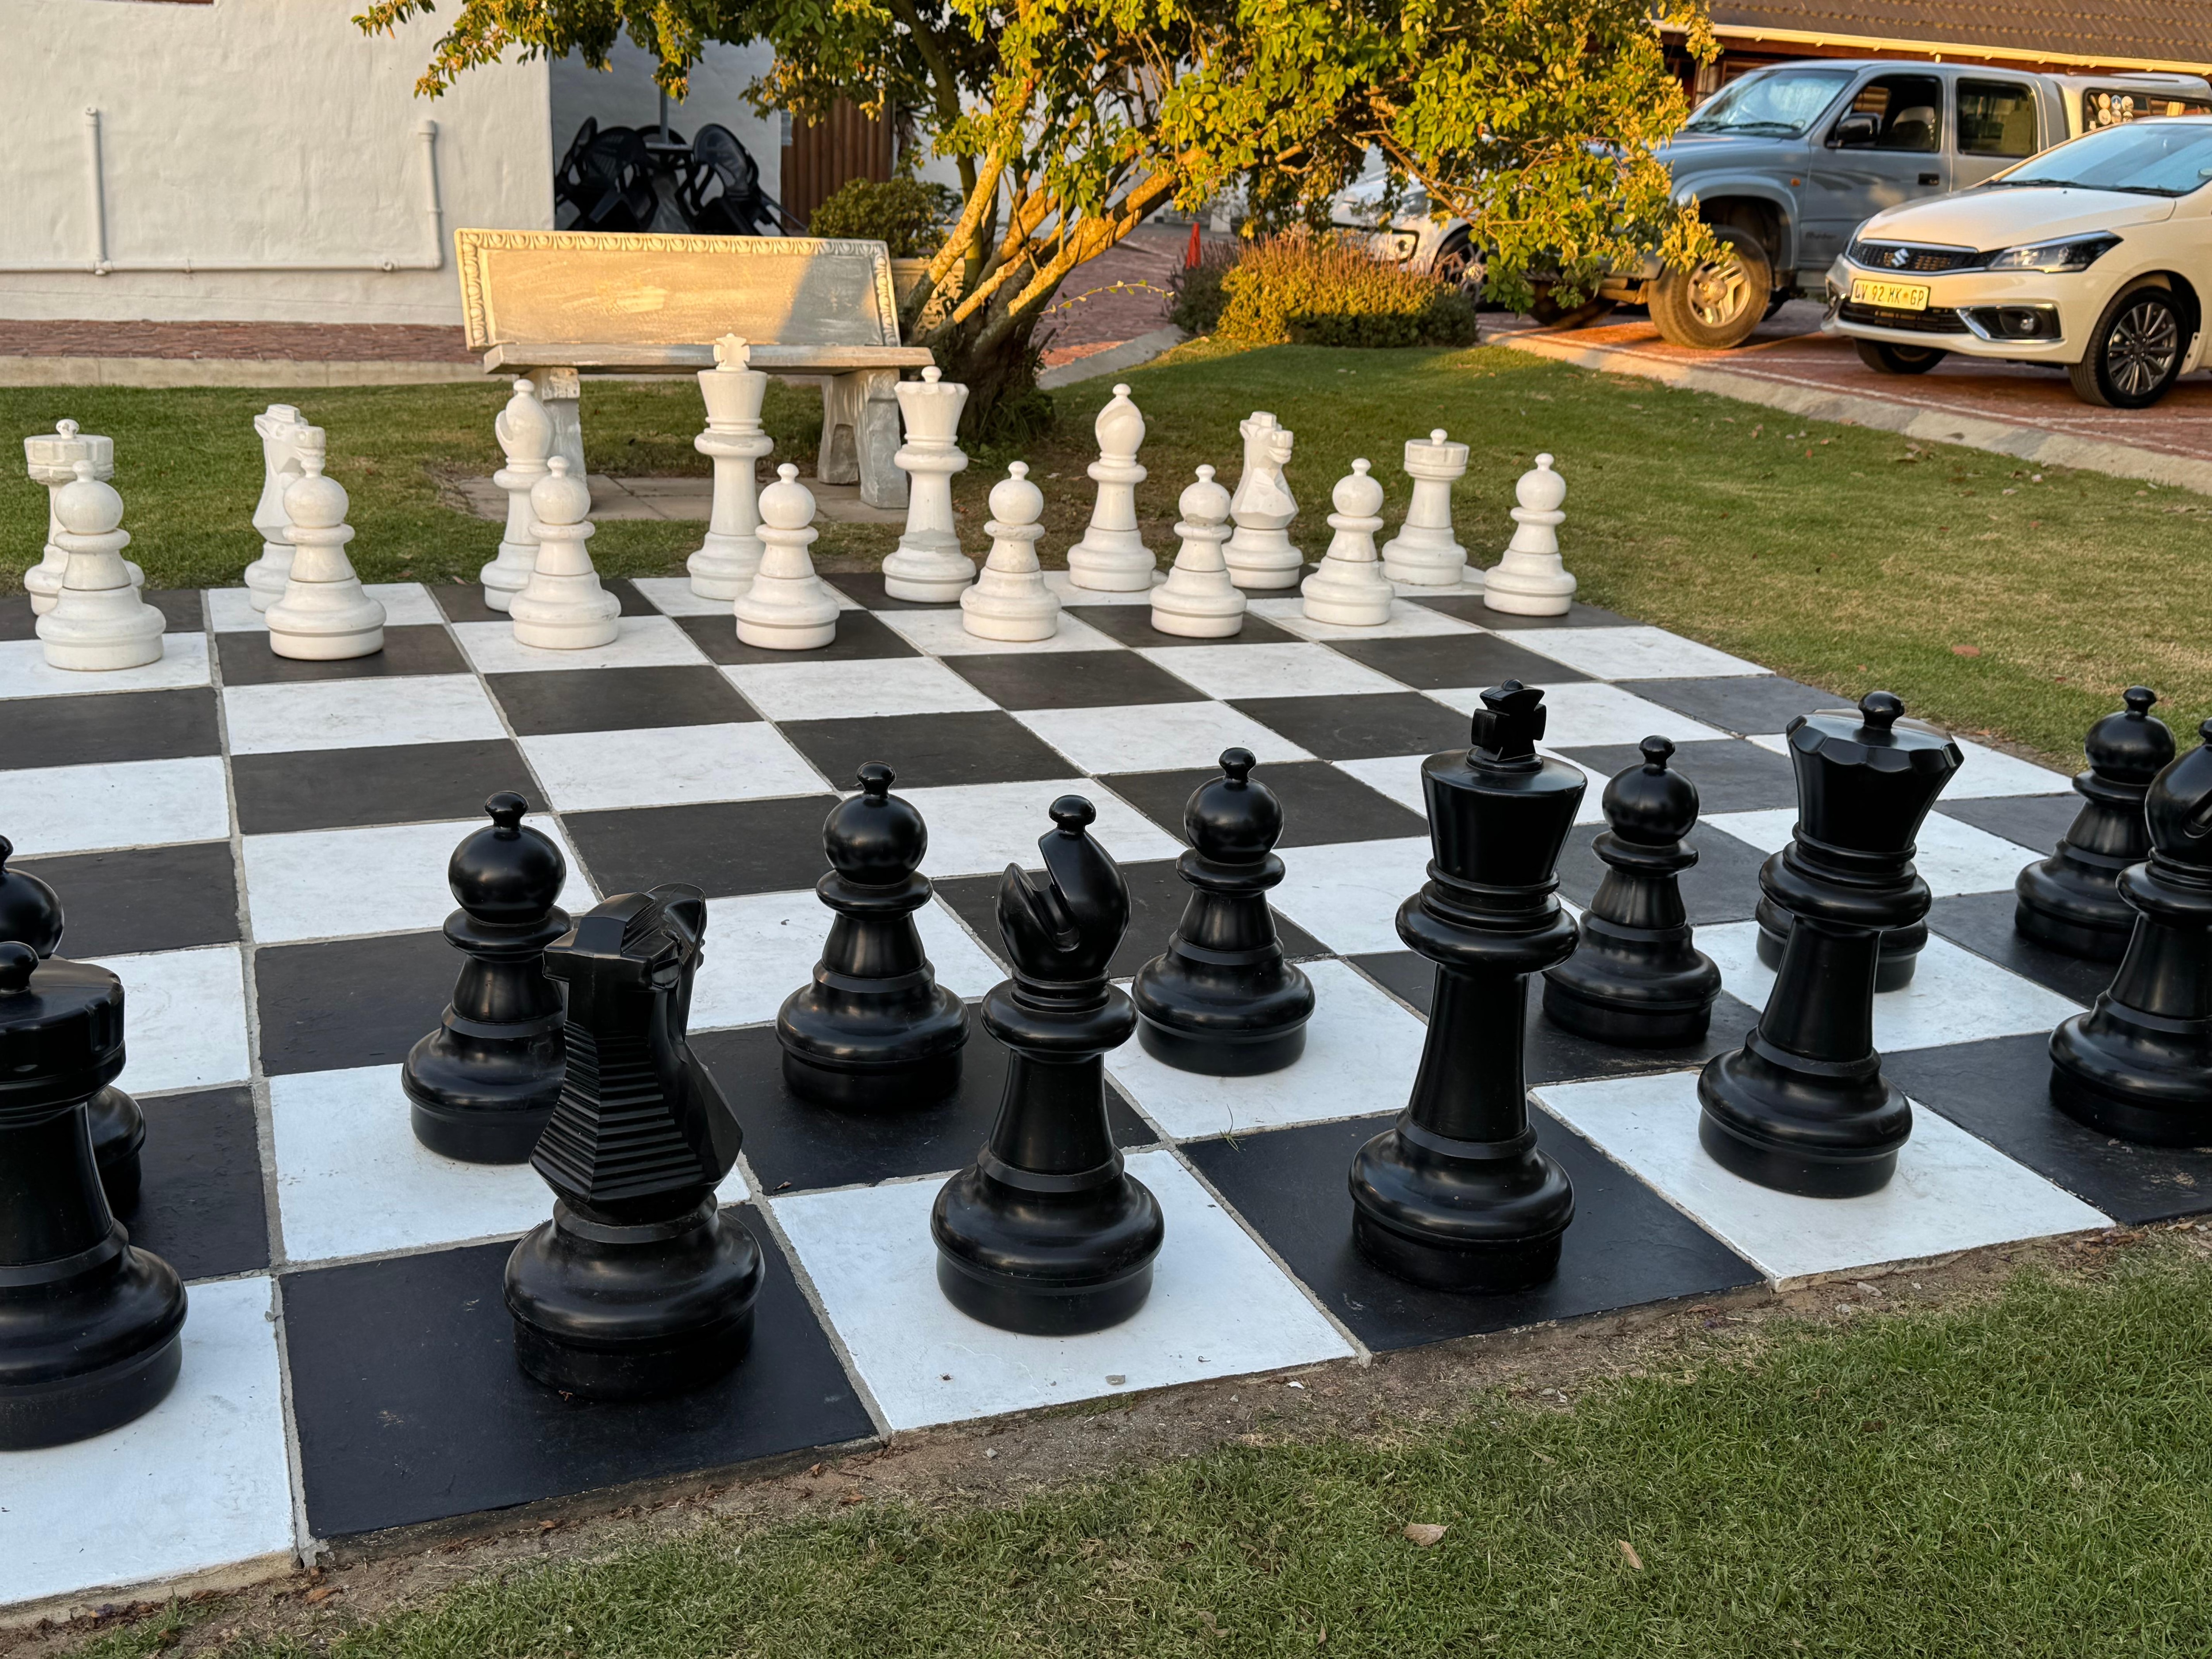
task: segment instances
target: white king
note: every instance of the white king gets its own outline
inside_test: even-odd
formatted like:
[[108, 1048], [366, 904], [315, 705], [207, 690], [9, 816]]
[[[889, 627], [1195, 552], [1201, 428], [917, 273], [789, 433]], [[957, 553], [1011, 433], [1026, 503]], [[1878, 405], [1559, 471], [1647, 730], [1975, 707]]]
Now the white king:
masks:
[[757, 463], [775, 447], [760, 419], [769, 376], [749, 367], [749, 348], [744, 338], [730, 334], [714, 343], [717, 368], [696, 375], [709, 417], [706, 429], [694, 439], [695, 448], [713, 459], [714, 480], [710, 526], [702, 546], [690, 556], [687, 564], [692, 592], [711, 599], [734, 600], [749, 588], [766, 549], [759, 535]]

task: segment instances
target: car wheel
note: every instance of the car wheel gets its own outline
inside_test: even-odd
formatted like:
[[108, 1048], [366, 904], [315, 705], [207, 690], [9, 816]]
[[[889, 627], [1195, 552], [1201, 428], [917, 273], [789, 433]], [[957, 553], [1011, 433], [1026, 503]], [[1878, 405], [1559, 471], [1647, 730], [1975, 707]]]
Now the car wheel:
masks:
[[1473, 293], [1480, 287], [1481, 269], [1468, 233], [1462, 229], [1455, 232], [1446, 239], [1435, 256], [1430, 269], [1431, 276]]
[[2084, 358], [2068, 370], [2075, 392], [2084, 401], [2098, 407], [2145, 409], [2162, 398], [2179, 378], [2188, 345], [2190, 330], [2179, 304], [2169, 289], [2146, 284], [2123, 293], [2112, 302], [2091, 334]]
[[1717, 228], [1715, 234], [1722, 246], [1719, 256], [1687, 271], [1667, 270], [1649, 289], [1650, 317], [1662, 337], [1676, 346], [1698, 349], [1730, 349], [1749, 337], [1764, 316], [1773, 295], [1772, 265], [1763, 246], [1748, 233], [1732, 228]]
[[1566, 329], [1578, 327], [1603, 317], [1613, 310], [1614, 301], [1593, 295], [1571, 307], [1559, 301], [1550, 284], [1537, 284], [1528, 310], [1532, 318], [1547, 327]]
[[1934, 368], [1949, 354], [1941, 349], [1903, 346], [1881, 341], [1858, 338], [1855, 343], [1858, 356], [1866, 366], [1881, 374], [1903, 375], [1924, 374]]

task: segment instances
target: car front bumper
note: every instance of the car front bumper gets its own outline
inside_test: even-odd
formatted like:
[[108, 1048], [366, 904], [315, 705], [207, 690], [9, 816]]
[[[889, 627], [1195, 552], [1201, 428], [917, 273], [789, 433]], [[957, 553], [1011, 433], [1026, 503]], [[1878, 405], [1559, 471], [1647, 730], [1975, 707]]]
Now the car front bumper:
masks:
[[[1826, 273], [1823, 332], [1986, 358], [2067, 365], [2078, 362], [2106, 301], [2105, 284], [2095, 280], [2095, 270], [2069, 274], [1980, 270], [1920, 273], [1867, 268], [1839, 256]], [[1929, 291], [1925, 311], [1903, 312], [1854, 304], [1850, 299], [1855, 278], [1924, 286]], [[2035, 319], [2035, 334], [2020, 332], [2029, 317]]]

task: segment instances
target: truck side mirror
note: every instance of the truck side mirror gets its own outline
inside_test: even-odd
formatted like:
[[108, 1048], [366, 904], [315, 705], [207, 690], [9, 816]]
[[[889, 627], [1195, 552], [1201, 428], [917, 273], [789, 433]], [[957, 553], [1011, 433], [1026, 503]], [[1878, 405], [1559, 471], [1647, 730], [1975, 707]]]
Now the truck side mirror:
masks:
[[1871, 112], [1852, 112], [1841, 118], [1832, 131], [1827, 140], [1827, 147], [1838, 149], [1874, 148], [1879, 136], [1880, 125], [1878, 118]]

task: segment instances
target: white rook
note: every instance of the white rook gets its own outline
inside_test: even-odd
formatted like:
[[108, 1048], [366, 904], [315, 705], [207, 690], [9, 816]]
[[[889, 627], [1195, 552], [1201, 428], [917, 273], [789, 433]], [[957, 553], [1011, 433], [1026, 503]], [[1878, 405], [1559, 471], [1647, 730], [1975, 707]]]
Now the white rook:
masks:
[[1294, 436], [1271, 412], [1259, 411], [1239, 424], [1243, 441], [1243, 468], [1231, 501], [1231, 514], [1236, 528], [1224, 549], [1224, 560], [1234, 580], [1240, 587], [1266, 590], [1291, 587], [1298, 582], [1304, 558], [1287, 536], [1287, 526], [1296, 517], [1297, 505], [1284, 477], [1284, 469], [1291, 457]]
[[302, 475], [301, 447], [304, 433], [319, 430], [308, 426], [295, 406], [272, 404], [252, 422], [262, 445], [264, 462], [264, 484], [252, 520], [263, 542], [260, 556], [246, 568], [243, 577], [252, 608], [264, 612], [283, 595], [294, 555], [283, 498], [291, 483]]
[[1499, 563], [1485, 574], [1485, 608], [1510, 614], [1540, 616], [1566, 614], [1577, 586], [1576, 578], [1565, 570], [1559, 548], [1557, 528], [1566, 516], [1560, 509], [1567, 487], [1554, 470], [1553, 455], [1538, 454], [1534, 469], [1522, 475], [1516, 488], [1519, 505], [1510, 511], [1517, 528]]
[[1395, 594], [1380, 564], [1373, 537], [1384, 522], [1379, 514], [1384, 494], [1379, 483], [1372, 477], [1368, 459], [1354, 459], [1352, 473], [1339, 482], [1333, 493], [1334, 511], [1327, 520], [1335, 534], [1317, 570], [1303, 585], [1303, 610], [1308, 619], [1353, 627], [1377, 627], [1389, 620]]
[[911, 480], [906, 525], [895, 550], [884, 558], [882, 568], [887, 594], [911, 603], [952, 603], [975, 578], [975, 564], [962, 550], [955, 526], [950, 480], [969, 463], [955, 441], [958, 422], [969, 393], [967, 386], [941, 380], [941, 370], [929, 366], [920, 381], [901, 381], [895, 387], [906, 439], [891, 459]]
[[284, 593], [265, 613], [272, 653], [283, 658], [315, 660], [345, 659], [372, 654], [382, 649], [385, 607], [366, 593], [344, 549], [356, 533], [345, 521], [349, 503], [343, 487], [325, 475], [319, 441], [302, 453], [302, 473], [285, 490], [284, 505], [294, 554]]
[[1147, 429], [1141, 414], [1129, 397], [1129, 386], [1118, 384], [1093, 424], [1101, 457], [1086, 469], [1097, 487], [1093, 513], [1084, 537], [1067, 553], [1070, 581], [1079, 588], [1105, 592], [1140, 592], [1152, 585], [1157, 571], [1157, 559], [1142, 540], [1136, 520], [1134, 490], [1148, 474], [1136, 459]]
[[[30, 436], [24, 441], [29, 477], [48, 489], [49, 520], [41, 562], [27, 568], [22, 580], [35, 613], [42, 615], [52, 610], [64, 578], [69, 556], [57, 538], [60, 525], [57, 504], [60, 491], [76, 479], [76, 466], [80, 461], [90, 464], [94, 478], [103, 482], [112, 477], [113, 471], [112, 440], [106, 436], [82, 434], [76, 421], [62, 420], [53, 433]], [[135, 563], [124, 562], [133, 586], [143, 586], [143, 573]]]
[[528, 585], [511, 601], [510, 612], [514, 637], [523, 645], [556, 650], [592, 648], [613, 643], [619, 635], [620, 601], [601, 587], [586, 545], [596, 529], [589, 521], [590, 495], [585, 477], [571, 471], [568, 457], [556, 453], [549, 459], [549, 474], [537, 482], [531, 491], [532, 532], [538, 549]]
[[994, 539], [979, 579], [960, 599], [964, 631], [980, 638], [1005, 641], [1037, 641], [1056, 634], [1061, 602], [1045, 583], [1034, 544], [1042, 535], [1042, 494], [1028, 478], [1028, 465], [1017, 461], [1010, 465], [1008, 477], [994, 488], [988, 501], [992, 516], [985, 528]]
[[49, 666], [79, 671], [112, 671], [144, 665], [161, 659], [165, 622], [161, 611], [143, 602], [120, 553], [131, 538], [119, 528], [124, 506], [118, 493], [94, 476], [94, 462], [78, 460], [71, 480], [52, 501], [59, 522], [54, 535], [66, 558], [64, 580], [52, 606], [34, 624]]
[[1231, 580], [1221, 550], [1229, 536], [1230, 493], [1216, 483], [1213, 467], [1201, 465], [1196, 471], [1196, 482], [1184, 489], [1178, 502], [1181, 517], [1174, 528], [1181, 547], [1164, 582], [1152, 592], [1152, 623], [1156, 630], [1181, 637], [1222, 638], [1241, 632], [1247, 599]]
[[828, 646], [835, 640], [839, 607], [835, 597], [814, 571], [808, 550], [819, 533], [811, 527], [816, 505], [812, 494], [797, 482], [797, 468], [787, 462], [778, 469], [778, 480], [763, 490], [759, 503], [766, 551], [752, 584], [734, 603], [737, 638], [744, 644], [775, 650], [809, 650]]
[[1452, 520], [1452, 487], [1466, 472], [1469, 452], [1467, 444], [1449, 441], [1444, 428], [1436, 428], [1426, 440], [1407, 441], [1404, 451], [1404, 470], [1413, 481], [1412, 497], [1401, 533], [1382, 547], [1384, 574], [1392, 581], [1424, 587], [1455, 588], [1469, 579], [1480, 586], [1480, 572], [1468, 573], [1467, 550], [1456, 542]]
[[496, 556], [480, 569], [479, 577], [488, 609], [507, 611], [514, 596], [526, 586], [537, 561], [538, 546], [532, 532], [531, 490], [549, 472], [554, 435], [551, 419], [531, 380], [517, 378], [510, 401], [495, 418], [495, 429], [507, 464], [494, 475], [493, 483], [508, 494], [508, 514]]
[[714, 480], [709, 527], [702, 544], [686, 561], [692, 592], [704, 598], [732, 601], [749, 588], [766, 549], [758, 533], [757, 463], [775, 447], [760, 419], [769, 376], [749, 367], [749, 347], [743, 338], [730, 334], [714, 343], [716, 368], [696, 375], [708, 416], [707, 428], [694, 439], [695, 448], [713, 460]]

